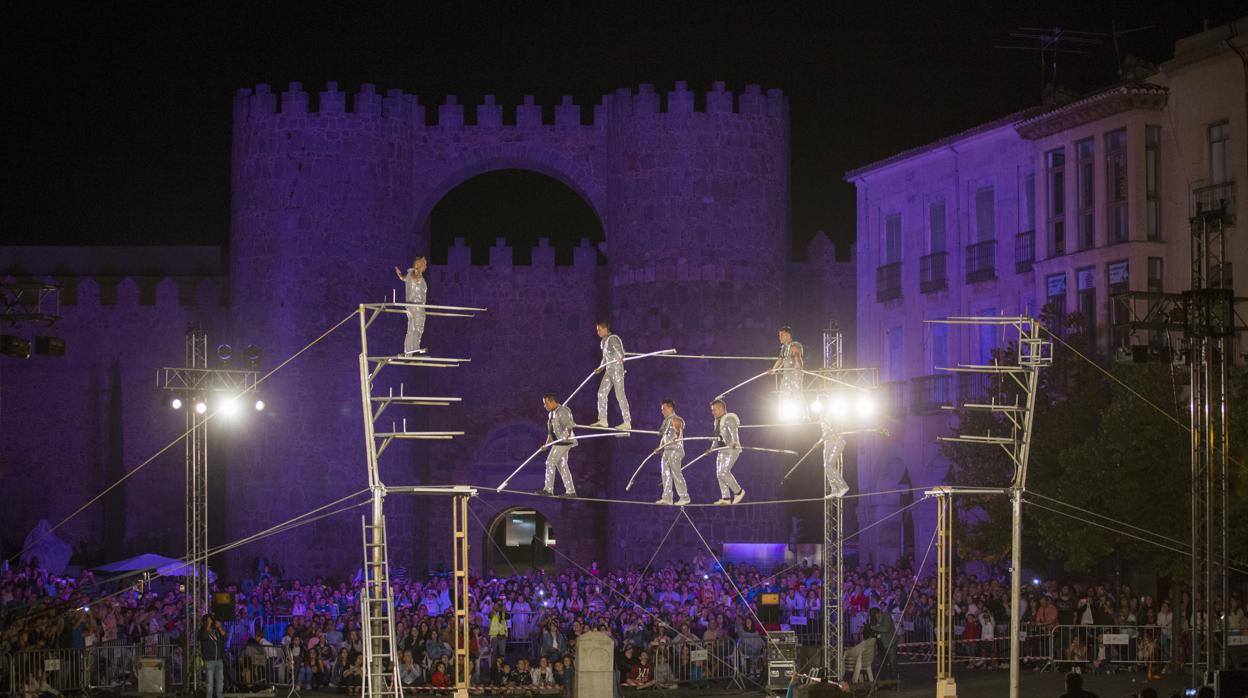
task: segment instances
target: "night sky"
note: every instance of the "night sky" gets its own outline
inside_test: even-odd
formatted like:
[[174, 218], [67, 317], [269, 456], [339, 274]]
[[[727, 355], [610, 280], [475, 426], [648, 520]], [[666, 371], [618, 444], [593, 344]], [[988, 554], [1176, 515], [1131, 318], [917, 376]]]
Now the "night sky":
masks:
[[[1157, 62], [1169, 56], [1175, 39], [1248, 12], [1242, 3], [1001, 3], [858, 3], [704, 2], [614, 3], [608, 11], [596, 3], [515, 2], [480, 5], [454, 2], [334, 3], [52, 2], [7, 2], [0, 11], [5, 69], [3, 198], [0, 244], [227, 244], [229, 228], [229, 147], [233, 93], [239, 86], [300, 81], [313, 93], [333, 79], [351, 93], [364, 81], [419, 94], [428, 106], [453, 93], [470, 106], [490, 92], [507, 106], [529, 93], [548, 106], [569, 93], [589, 112], [602, 93], [648, 81], [665, 93], [680, 79], [699, 92], [721, 79], [739, 93], [748, 82], [783, 88], [792, 101], [793, 239], [800, 245], [819, 228], [841, 241], [853, 240], [853, 188], [840, 179], [846, 170], [1038, 102], [1041, 89], [1037, 54], [996, 49], [1021, 27], [1052, 27], [1097, 32], [1148, 27], [1119, 37], [1119, 51]], [[487, 178], [435, 216], [434, 228], [478, 233], [482, 240], [539, 229], [562, 243], [586, 235], [584, 210], [527, 179]], [[1116, 80], [1113, 42], [1107, 38], [1087, 55], [1060, 55], [1057, 82], [1078, 92]]]

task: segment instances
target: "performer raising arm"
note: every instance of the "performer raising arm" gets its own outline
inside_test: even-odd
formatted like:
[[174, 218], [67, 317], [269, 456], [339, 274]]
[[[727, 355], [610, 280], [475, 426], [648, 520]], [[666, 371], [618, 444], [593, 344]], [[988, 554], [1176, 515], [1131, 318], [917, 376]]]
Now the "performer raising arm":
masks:
[[574, 423], [572, 414], [568, 407], [559, 403], [553, 393], [546, 393], [543, 397], [543, 403], [548, 413], [548, 434], [546, 443], [558, 442], [550, 447], [546, 461], [544, 486], [540, 494], [553, 496], [556, 470], [562, 480], [565, 491], [564, 496], [575, 497], [576, 493], [568, 462], [569, 450], [577, 445], [573, 439], [574, 435], [573, 429]]
[[609, 394], [613, 388], [622, 416], [622, 422], [617, 428], [623, 430], [631, 430], [630, 410], [624, 387], [624, 363], [625, 353], [621, 337], [611, 333], [607, 322], [599, 322], [596, 326], [596, 331], [599, 338], [602, 355], [602, 364], [594, 373], [604, 373], [597, 394], [598, 420], [590, 426], [599, 427], [608, 427], [608, 400]]
[[772, 373], [780, 373], [780, 382], [781, 400], [796, 400], [803, 414], [806, 412], [802, 395], [804, 360], [804, 351], [801, 343], [793, 340], [791, 327], [786, 325], [779, 328], [778, 337], [781, 344], [780, 353], [772, 368]]
[[736, 414], [727, 411], [726, 402], [722, 399], [716, 399], [711, 404], [711, 412], [714, 417], [716, 438], [711, 444], [711, 449], [719, 448], [716, 458], [716, 475], [722, 497], [715, 504], [722, 505], [739, 503], [744, 497], [745, 493], [731, 472], [734, 464], [741, 452], [739, 433], [740, 420]]
[[[428, 265], [427, 259], [422, 255], [416, 255], [412, 267], [403, 272], [396, 266], [394, 270], [399, 279], [403, 281], [405, 286], [405, 302], [422, 306], [427, 303], [427, 283], [423, 275]], [[404, 355], [418, 354], [428, 352], [421, 345], [426, 317], [425, 307], [407, 308], [408, 325], [404, 343]]]

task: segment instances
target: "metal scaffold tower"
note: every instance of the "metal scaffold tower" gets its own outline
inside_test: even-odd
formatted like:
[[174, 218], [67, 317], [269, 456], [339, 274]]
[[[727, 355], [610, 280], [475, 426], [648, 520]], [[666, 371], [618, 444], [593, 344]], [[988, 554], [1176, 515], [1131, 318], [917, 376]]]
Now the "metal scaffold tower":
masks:
[[1189, 414], [1190, 438], [1192, 615], [1197, 621], [1189, 640], [1192, 685], [1200, 685], [1207, 673], [1228, 667], [1226, 614], [1229, 601], [1227, 526], [1230, 464], [1228, 384], [1237, 334], [1248, 330], [1235, 311], [1235, 305], [1248, 299], [1235, 297], [1227, 244], [1233, 225], [1233, 201], [1207, 202], [1198, 198], [1190, 219], [1190, 289], [1179, 294], [1156, 290], [1118, 294], [1114, 301], [1126, 310], [1124, 355], [1147, 360], [1154, 353], [1167, 356], [1162, 340], [1172, 332], [1181, 332], [1186, 345], [1182, 355], [1189, 367], [1190, 389]]
[[[195, 657], [196, 633], [202, 615], [210, 610], [208, 567], [208, 446], [209, 396], [222, 396], [230, 400], [237, 400], [244, 394], [255, 393], [258, 380], [258, 372], [254, 370], [210, 369], [207, 334], [200, 325], [189, 325], [186, 332], [184, 367], [165, 367], [158, 370], [158, 383], [160, 388], [173, 396], [173, 406], [185, 412], [186, 436], [184, 441], [185, 561], [184, 574], [186, 591], [184, 611], [186, 627], [184, 657]], [[190, 672], [187, 677], [188, 686], [193, 689], [199, 682], [199, 672]]]
[[[997, 434], [990, 428], [986, 434], [960, 434], [940, 439], [945, 441], [999, 446], [1006, 454], [1014, 467], [1014, 475], [1010, 486], [1005, 492], [1011, 499], [1012, 544], [1011, 548], [1010, 663], [1010, 697], [1015, 698], [1019, 695], [1019, 625], [1022, 564], [1021, 557], [1022, 497], [1026, 490], [1027, 473], [1038, 384], [1039, 370], [1052, 364], [1052, 343], [1041, 338], [1043, 329], [1038, 321], [1029, 317], [952, 317], [945, 320], [928, 321], [934, 323], [989, 328], [1012, 329], [1017, 333], [1015, 362], [1002, 364], [995, 358], [988, 364], [960, 364], [954, 367], [936, 367], [949, 372], [985, 375], [997, 379], [996, 390], [990, 391], [986, 402], [961, 403], [961, 410], [989, 415], [1002, 428]], [[938, 656], [938, 671], [942, 664], [949, 673], [944, 676], [938, 675], [938, 695], [954, 695], [939, 690], [954, 691], [952, 672], [952, 644], [948, 644], [944, 661]], [[968, 488], [947, 488], [946, 495], [963, 493], [990, 494], [1004, 491]], [[952, 526], [952, 509], [944, 510], [949, 504], [944, 500], [939, 500], [948, 525]], [[951, 570], [940, 570], [939, 575], [951, 575]]]
[[[822, 665], [835, 676], [844, 676], [844, 622], [842, 585], [844, 576], [844, 500], [832, 493], [826, 477], [824, 477], [823, 522], [822, 574], [823, 578], [822, 622], [824, 639]], [[823, 392], [838, 386], [859, 390], [874, 390], [878, 385], [878, 370], [874, 368], [844, 368], [843, 335], [835, 323], [829, 323], [829, 327], [822, 330], [823, 350], [823, 368], [815, 371], [806, 391]], [[842, 477], [844, 473], [844, 455], [842, 451], [835, 466]]]
[[363, 693], [366, 698], [385, 696], [399, 698], [401, 691], [398, 674], [398, 660], [384, 503], [386, 494], [451, 496], [453, 504], [455, 647], [454, 687], [456, 698], [466, 698], [469, 686], [468, 645], [467, 515], [469, 498], [476, 495], [475, 488], [459, 486], [386, 486], [380, 477], [378, 459], [389, 445], [398, 439], [443, 440], [463, 435], [463, 431], [421, 431], [408, 429], [406, 417], [385, 431], [378, 431], [375, 425], [389, 406], [447, 406], [461, 402], [459, 397], [420, 396], [407, 394], [401, 383], [397, 395], [391, 388], [383, 395], [373, 395], [373, 382], [384, 367], [453, 368], [468, 363], [467, 359], [438, 358], [420, 354], [369, 356], [368, 329], [379, 317], [394, 314], [406, 316], [415, 309], [421, 309], [429, 317], [473, 317], [483, 309], [392, 302], [360, 305], [359, 312], [361, 350], [358, 362], [366, 447], [368, 485], [371, 496], [371, 514], [362, 518], [364, 562], [364, 582], [361, 592], [361, 620], [365, 667]]

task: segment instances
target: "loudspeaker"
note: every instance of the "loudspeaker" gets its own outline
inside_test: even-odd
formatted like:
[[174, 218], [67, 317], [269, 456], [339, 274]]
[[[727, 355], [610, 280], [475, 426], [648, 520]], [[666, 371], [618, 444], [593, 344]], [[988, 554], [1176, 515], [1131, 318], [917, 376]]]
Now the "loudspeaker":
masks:
[[212, 596], [212, 612], [217, 621], [226, 622], [235, 621], [235, 595], [231, 592], [215, 592]]
[[780, 596], [776, 593], [761, 593], [758, 598], [758, 605], [757, 614], [760, 623], [764, 625], [778, 624], [780, 621]]

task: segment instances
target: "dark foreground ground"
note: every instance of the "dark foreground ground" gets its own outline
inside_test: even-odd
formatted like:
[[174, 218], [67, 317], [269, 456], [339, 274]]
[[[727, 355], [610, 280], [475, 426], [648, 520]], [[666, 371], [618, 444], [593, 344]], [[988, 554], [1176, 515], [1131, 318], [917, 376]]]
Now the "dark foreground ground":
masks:
[[[1180, 696], [1187, 683], [1184, 676], [1168, 675], [1150, 684], [1144, 683], [1142, 674], [1089, 675], [1084, 674], [1084, 688], [1103, 698], [1128, 698], [1147, 685], [1152, 685], [1162, 698], [1169, 698], [1177, 691]], [[882, 698], [930, 698], [935, 695], [934, 664], [903, 666], [900, 687], [893, 682], [882, 682], [875, 693]], [[958, 698], [1005, 698], [1008, 694], [1008, 670], [964, 671], [957, 675]], [[723, 687], [687, 688], [668, 690], [625, 691], [624, 696], [678, 698], [720, 698], [743, 696], [783, 695], [783, 690], [771, 694], [751, 682], [746, 682], [746, 689]], [[1029, 669], [1021, 675], [1020, 695], [1024, 698], [1057, 698], [1064, 693], [1064, 674], [1052, 671], [1038, 672]], [[345, 698], [345, 694], [303, 691], [302, 698], [328, 698], [332, 696]], [[861, 684], [854, 693], [860, 696], [870, 695], [869, 687]], [[287, 691], [283, 688], [270, 696], [285, 698]], [[490, 693], [494, 695], [525, 696], [525, 693]], [[421, 692], [409, 696], [451, 695]], [[248, 694], [225, 694], [230, 697]]]

